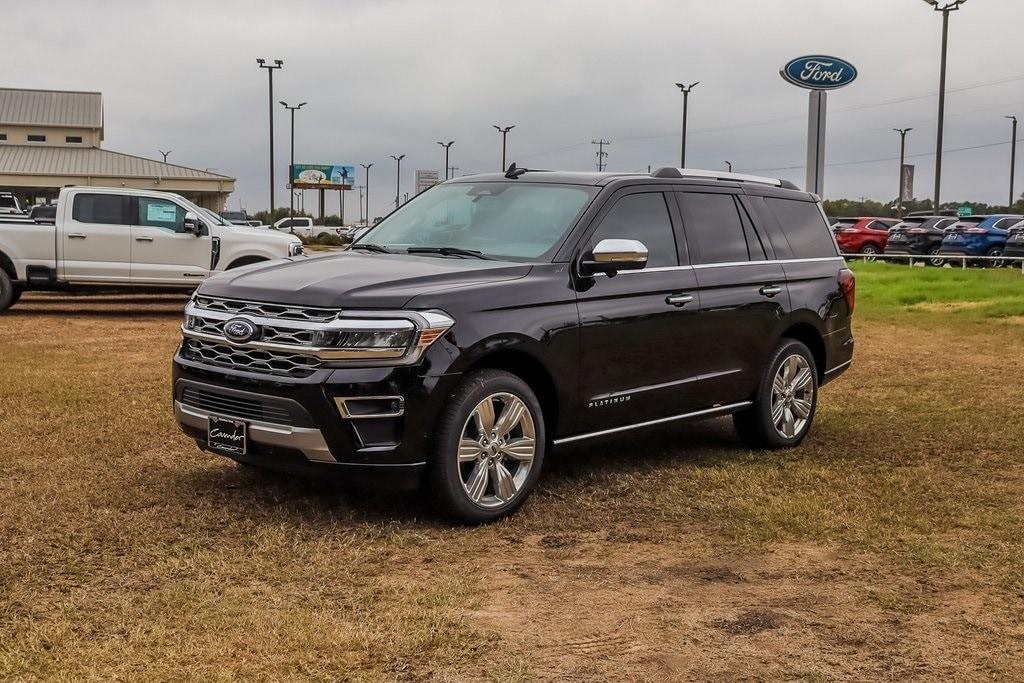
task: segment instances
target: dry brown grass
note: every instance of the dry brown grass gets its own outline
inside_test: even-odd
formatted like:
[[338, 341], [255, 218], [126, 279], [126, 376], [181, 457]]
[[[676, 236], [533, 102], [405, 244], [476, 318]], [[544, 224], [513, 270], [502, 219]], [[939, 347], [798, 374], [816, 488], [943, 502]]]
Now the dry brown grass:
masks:
[[1012, 415], [1024, 402], [1024, 389], [1012, 362], [1024, 351], [1019, 325], [959, 325], [951, 311], [916, 311], [912, 324], [868, 316], [858, 326], [858, 359], [852, 371], [824, 391], [816, 428], [802, 449], [776, 454], [740, 449], [726, 420], [651, 432], [640, 442], [620, 439], [556, 453], [535, 497], [516, 518], [484, 528], [450, 528], [435, 521], [413, 500], [343, 492], [331, 486], [250, 473], [198, 450], [176, 431], [169, 407], [169, 360], [176, 342], [181, 298], [125, 296], [95, 299], [29, 295], [0, 324], [0, 679], [389, 680], [1000, 678], [1024, 678], [1024, 528], [1022, 514], [1024, 422]]

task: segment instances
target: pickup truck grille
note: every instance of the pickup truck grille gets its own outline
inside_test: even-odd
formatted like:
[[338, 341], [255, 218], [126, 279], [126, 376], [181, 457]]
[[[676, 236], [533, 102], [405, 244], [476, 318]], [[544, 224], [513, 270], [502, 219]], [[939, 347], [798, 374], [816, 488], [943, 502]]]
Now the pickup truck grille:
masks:
[[224, 344], [186, 337], [182, 343], [181, 354], [186, 359], [211, 365], [263, 373], [293, 377], [308, 377], [322, 367], [321, 361], [315, 357], [299, 354], [292, 354]]
[[196, 297], [195, 303], [199, 308], [239, 315], [244, 314], [268, 318], [278, 318], [284, 320], [291, 320], [317, 322], [327, 322], [337, 317], [339, 310], [308, 307], [282, 305], [241, 301], [208, 297]]

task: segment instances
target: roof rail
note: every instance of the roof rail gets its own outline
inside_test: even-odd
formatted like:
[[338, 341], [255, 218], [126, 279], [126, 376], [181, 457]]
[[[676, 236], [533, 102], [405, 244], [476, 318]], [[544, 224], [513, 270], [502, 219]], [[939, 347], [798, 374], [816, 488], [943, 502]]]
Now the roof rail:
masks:
[[800, 190], [797, 186], [790, 181], [773, 178], [737, 173], [686, 168], [664, 167], [655, 170], [651, 175], [658, 178], [699, 178], [723, 180], [742, 182], [759, 183], [789, 189]]

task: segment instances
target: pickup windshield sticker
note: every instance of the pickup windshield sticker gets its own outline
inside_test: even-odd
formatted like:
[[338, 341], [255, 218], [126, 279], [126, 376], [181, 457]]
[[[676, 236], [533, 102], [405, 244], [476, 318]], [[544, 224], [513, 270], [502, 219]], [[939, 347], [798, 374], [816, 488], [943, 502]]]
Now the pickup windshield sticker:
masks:
[[146, 218], [148, 222], [169, 223], [177, 223], [177, 205], [168, 203], [149, 203], [147, 206], [147, 214]]

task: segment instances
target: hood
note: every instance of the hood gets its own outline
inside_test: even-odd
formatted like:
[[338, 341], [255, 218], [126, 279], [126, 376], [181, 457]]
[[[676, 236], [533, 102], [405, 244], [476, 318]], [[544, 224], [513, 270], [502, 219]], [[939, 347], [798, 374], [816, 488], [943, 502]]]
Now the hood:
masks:
[[524, 277], [530, 270], [529, 264], [443, 257], [352, 252], [344, 252], [328, 256], [279, 261], [226, 272], [207, 279], [199, 289], [203, 295], [273, 303], [335, 308], [402, 308], [414, 297], [446, 289]]
[[285, 243], [300, 241], [299, 238], [289, 233], [280, 232], [268, 229], [267, 227], [260, 227], [244, 226], [233, 224], [232, 225], [223, 227], [239, 234], [259, 238], [268, 241], [277, 241]]

